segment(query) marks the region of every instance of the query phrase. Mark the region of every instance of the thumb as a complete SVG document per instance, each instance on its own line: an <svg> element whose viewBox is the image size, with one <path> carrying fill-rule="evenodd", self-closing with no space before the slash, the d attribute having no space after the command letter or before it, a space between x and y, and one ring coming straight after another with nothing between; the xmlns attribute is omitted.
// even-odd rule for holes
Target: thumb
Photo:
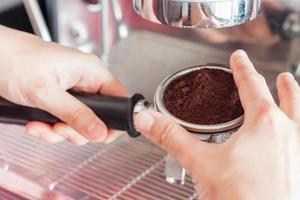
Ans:
<svg viewBox="0 0 300 200"><path fill-rule="evenodd" d="M88 139L95 142L102 142L106 139L108 132L105 124L95 115L93 111L77 99L67 92L62 89L58 87L52 87L54 88L40 89L35 95L36 99L34 101L35 106L48 112L57 117L69 125Z"/></svg>
<svg viewBox="0 0 300 200"><path fill-rule="evenodd" d="M146 137L159 146L171 154L188 170L193 166L195 158L199 157L199 153L207 151L207 148L209 148L208 144L204 143L197 139L183 128L177 124L173 122L161 114L152 110L148 110L140 113L136 116L135 121L136 128Z"/></svg>

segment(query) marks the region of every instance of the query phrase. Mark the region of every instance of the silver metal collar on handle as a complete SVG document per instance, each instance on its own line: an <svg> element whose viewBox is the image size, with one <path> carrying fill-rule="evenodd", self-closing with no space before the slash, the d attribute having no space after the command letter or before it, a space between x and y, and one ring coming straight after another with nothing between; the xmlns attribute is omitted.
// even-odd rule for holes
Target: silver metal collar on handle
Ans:
<svg viewBox="0 0 300 200"><path fill-rule="evenodd" d="M218 28L234 26L245 23L255 18L259 15L262 6L261 1L263 0L133 0L133 5L136 12L144 18L151 21L159 24L163 24L175 27L188 28Z"/></svg>

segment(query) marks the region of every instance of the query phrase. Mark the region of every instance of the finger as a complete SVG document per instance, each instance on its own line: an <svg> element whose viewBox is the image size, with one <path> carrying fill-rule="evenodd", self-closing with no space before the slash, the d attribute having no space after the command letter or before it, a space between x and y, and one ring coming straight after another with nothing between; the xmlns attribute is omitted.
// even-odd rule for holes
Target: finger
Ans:
<svg viewBox="0 0 300 200"><path fill-rule="evenodd" d="M102 63L98 57L94 56L92 56L92 57L87 64L91 66L89 67L83 66L82 65L80 70L83 70L82 77L80 80L74 87L77 90L94 93L99 92L106 95L119 96L129 96L130 94L129 90L114 76L111 73Z"/></svg>
<svg viewBox="0 0 300 200"><path fill-rule="evenodd" d="M120 137L124 136L125 134L126 136L126 132L122 131L114 130L109 130L107 139L104 141L104 144L110 144L112 143Z"/></svg>
<svg viewBox="0 0 300 200"><path fill-rule="evenodd" d="M195 138L188 132L184 129L159 113L151 110L149 111L145 111L138 114L135 119L135 124L137 129L153 142L161 147L165 150L170 153L187 169L191 169L194 161L190 158L195 158L199 155L206 154L203 152L207 151L209 146L203 142L201 142Z"/></svg>
<svg viewBox="0 0 300 200"><path fill-rule="evenodd" d="M65 138L61 137L63 136L58 135L53 131L51 126L47 124L40 122L29 122L26 126L26 131L31 135L36 137L49 144L59 143L60 142L65 141Z"/></svg>
<svg viewBox="0 0 300 200"><path fill-rule="evenodd" d="M88 143L88 140L79 133L72 128L66 124L61 122L58 122L60 123L56 123L53 127L53 130L56 134L61 136L70 142L77 145L84 145Z"/></svg>
<svg viewBox="0 0 300 200"><path fill-rule="evenodd" d="M49 88L41 89L35 93L35 100L34 104L41 109L45 110L65 122L88 139L94 142L101 142L105 140L107 136L107 129L105 124L95 115L93 111L77 99L65 91L55 86Z"/></svg>
<svg viewBox="0 0 300 200"><path fill-rule="evenodd" d="M234 79L238 89L241 102L245 111L245 116L251 112L256 112L257 108L266 104L271 105L276 105L271 94L271 93L263 76L258 73L246 53L242 50L238 50L232 54L230 62L231 68L233 72Z"/></svg>
<svg viewBox="0 0 300 200"><path fill-rule="evenodd" d="M280 107L283 112L285 112L288 117L300 123L300 108L299 104L300 100L300 90L299 85L291 73L283 73L278 76L277 81L277 86L280 103Z"/></svg>
<svg viewBox="0 0 300 200"><path fill-rule="evenodd" d="M130 95L130 93L129 91L117 78L113 77L110 79L105 81L101 86L99 92L102 94L110 95L115 96L122 96L126 97Z"/></svg>
<svg viewBox="0 0 300 200"><path fill-rule="evenodd" d="M72 128L66 124L61 122L56 124L53 127L53 131L57 134L61 136L72 143L78 145L84 145L88 143L88 140ZM108 136L105 141L102 142L105 144L109 144L113 142L120 137L126 134L125 133L124 131L111 130L108 131Z"/></svg>

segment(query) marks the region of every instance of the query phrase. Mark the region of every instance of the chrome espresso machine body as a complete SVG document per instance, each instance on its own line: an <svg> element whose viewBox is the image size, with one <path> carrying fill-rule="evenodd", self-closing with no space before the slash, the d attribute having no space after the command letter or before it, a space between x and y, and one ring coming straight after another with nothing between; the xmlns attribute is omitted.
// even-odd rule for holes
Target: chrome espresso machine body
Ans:
<svg viewBox="0 0 300 200"><path fill-rule="evenodd" d="M246 49L257 68L266 78L271 89L275 95L276 76L283 71L292 71L299 79L300 75L300 0L143 0L46 0L46 13L41 11L38 0L23 0L34 31L46 41L53 41L88 52L97 54L105 62L107 67L133 91L144 93L147 99L152 99L157 87L166 76L185 67L208 63L228 63L231 52L239 48ZM45 199L51 192L73 199L88 200L105 199L197 199L191 180L187 179L184 186L170 184L165 181L165 162L170 163L170 158L161 150L142 138L134 139L123 137L111 145L90 144L80 147L64 143L53 145L45 145L36 139L26 135L23 127L0 124L0 187L26 199ZM176 167L171 173L184 176L184 171ZM5 199L14 199L5 195Z"/></svg>
<svg viewBox="0 0 300 200"><path fill-rule="evenodd" d="M298 49L300 32L300 0L232 0L228 1L208 0L191 1L163 0L98 0L84 0L78 1L58 0L48 1L48 15L50 19L50 27L54 40L62 44L98 54L108 64L108 56L115 44L127 38L130 34L145 30L158 33L164 35L172 36L200 43L204 43L214 47L222 46L226 50L230 50L238 47L242 47L251 52L257 45L267 53L274 46L287 45L284 47L280 47L273 53L285 58L285 62L289 62L287 67L291 70L298 74L299 57L299 53ZM255 39L256 37L260 39L264 42L264 33L266 40L273 38L273 41L265 45L261 45L260 41ZM243 34L247 37L254 37L247 40L239 39L238 34ZM255 22L244 24L254 19L259 14L259 19ZM178 29L183 27L186 28L192 28L193 30ZM137 13L147 20L142 20L136 13ZM201 30L198 28L210 28L210 30ZM208 35L212 32L217 32L208 37ZM229 34L233 34L232 38L228 37ZM268 57L279 57L277 56L269 55ZM213 28L223 28L216 30ZM167 25L162 27L160 24ZM258 35L257 32L263 32Z"/></svg>
<svg viewBox="0 0 300 200"><path fill-rule="evenodd" d="M166 25L169 27L190 28L216 28L233 27L228 29L232 31L240 29L240 25L255 19L260 13L262 8L267 21L268 27L273 34L278 36L285 41L294 39L300 35L299 26L299 20L300 5L299 0L232 0L228 1L208 0L187 1L183 0L104 0L80 0L76 1L60 0L46 0L47 8L48 28L44 23L36 5L35 0L23 0L31 19L35 32L48 41L51 34L52 39L64 45L78 48L88 52L92 52L102 56L108 54L112 47L116 42L125 38L132 32L140 30L146 30L163 33L167 35L178 36L187 39L194 38L190 31L169 28L162 26L154 25L148 22ZM261 31L256 23L248 23L247 29L250 30L251 26L256 27L258 32ZM137 13L147 20L141 20L136 13ZM232 39L221 43L232 43ZM208 40L212 45L217 43Z"/></svg>

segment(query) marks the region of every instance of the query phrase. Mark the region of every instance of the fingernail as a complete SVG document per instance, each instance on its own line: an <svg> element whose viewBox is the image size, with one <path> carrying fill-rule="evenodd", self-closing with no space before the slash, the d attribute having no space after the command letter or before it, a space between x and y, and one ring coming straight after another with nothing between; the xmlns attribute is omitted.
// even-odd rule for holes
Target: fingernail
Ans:
<svg viewBox="0 0 300 200"><path fill-rule="evenodd" d="M91 125L90 126L87 131L87 136L89 140L90 138L90 140L95 142L102 141L107 137L107 133L106 128L101 124L102 123L96 122Z"/></svg>
<svg viewBox="0 0 300 200"><path fill-rule="evenodd" d="M290 72L287 72L283 73L283 75L288 77L294 80L295 80L295 78Z"/></svg>
<svg viewBox="0 0 300 200"><path fill-rule="evenodd" d="M237 49L237 54L242 57L248 58L248 55L244 50L240 49L238 51Z"/></svg>
<svg viewBox="0 0 300 200"><path fill-rule="evenodd" d="M145 111L140 113L136 116L135 121L135 125L137 130L141 132L149 132L155 121L153 117L149 112Z"/></svg>

